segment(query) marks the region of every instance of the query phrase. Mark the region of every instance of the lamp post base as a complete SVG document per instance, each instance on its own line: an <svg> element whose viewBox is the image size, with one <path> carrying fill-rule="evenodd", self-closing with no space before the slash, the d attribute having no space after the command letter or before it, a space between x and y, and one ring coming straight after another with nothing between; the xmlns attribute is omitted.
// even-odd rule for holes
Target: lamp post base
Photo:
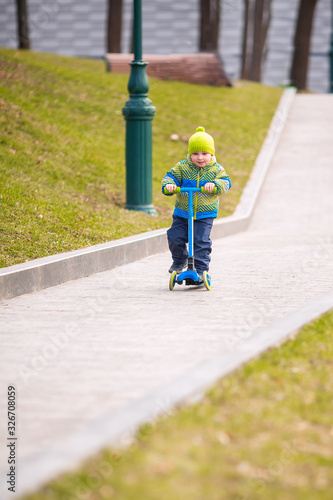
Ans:
<svg viewBox="0 0 333 500"><path fill-rule="evenodd" d="M131 210L145 212L151 215L156 216L158 215L156 210L152 204L148 205L135 205L127 204L124 209Z"/></svg>

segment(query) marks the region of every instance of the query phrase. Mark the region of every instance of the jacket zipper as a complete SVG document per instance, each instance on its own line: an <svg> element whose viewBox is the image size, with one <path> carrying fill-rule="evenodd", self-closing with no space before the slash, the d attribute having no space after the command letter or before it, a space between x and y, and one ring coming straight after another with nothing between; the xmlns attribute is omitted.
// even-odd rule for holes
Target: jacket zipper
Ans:
<svg viewBox="0 0 333 500"><path fill-rule="evenodd" d="M194 220L196 220L197 213L197 209L199 193L198 191L196 194L195 200L194 215ZM196 186L198 189L200 182L200 169L198 170L197 181L197 186Z"/></svg>

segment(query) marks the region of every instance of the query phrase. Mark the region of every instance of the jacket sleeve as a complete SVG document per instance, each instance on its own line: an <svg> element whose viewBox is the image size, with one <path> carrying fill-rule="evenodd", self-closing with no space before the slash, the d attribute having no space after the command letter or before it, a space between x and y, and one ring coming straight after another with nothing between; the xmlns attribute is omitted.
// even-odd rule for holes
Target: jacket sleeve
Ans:
<svg viewBox="0 0 333 500"><path fill-rule="evenodd" d="M230 178L227 174L225 170L221 165L216 165L218 166L218 170L215 178L213 182L214 182L217 188L217 194L220 195L227 192L231 187L231 183Z"/></svg>
<svg viewBox="0 0 333 500"><path fill-rule="evenodd" d="M179 187L182 185L182 170L180 165L179 162L176 166L169 170L162 180L162 193L166 195L166 196L170 196L174 194L175 193L164 193L164 187L168 184L173 184Z"/></svg>

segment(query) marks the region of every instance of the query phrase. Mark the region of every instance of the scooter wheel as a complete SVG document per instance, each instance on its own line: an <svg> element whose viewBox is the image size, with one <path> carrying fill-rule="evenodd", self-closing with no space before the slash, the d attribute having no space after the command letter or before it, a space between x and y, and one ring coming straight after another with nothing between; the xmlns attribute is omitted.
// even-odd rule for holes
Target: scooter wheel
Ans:
<svg viewBox="0 0 333 500"><path fill-rule="evenodd" d="M204 271L203 274L203 281L206 289L209 290L211 289L211 278L207 272L208 271Z"/></svg>
<svg viewBox="0 0 333 500"><path fill-rule="evenodd" d="M173 290L175 285L176 281L177 274L176 271L173 271L170 277L169 282L169 289L172 290Z"/></svg>

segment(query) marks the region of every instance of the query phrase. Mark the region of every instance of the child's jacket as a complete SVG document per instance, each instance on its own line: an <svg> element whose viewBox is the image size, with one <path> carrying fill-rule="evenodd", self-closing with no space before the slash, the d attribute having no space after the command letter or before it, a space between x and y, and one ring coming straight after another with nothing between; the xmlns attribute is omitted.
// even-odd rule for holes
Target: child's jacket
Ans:
<svg viewBox="0 0 333 500"><path fill-rule="evenodd" d="M190 158L178 162L176 166L169 170L162 180L162 192L169 197L175 193L164 193L164 187L168 184L174 184L179 187L203 187L207 182L211 182L215 184L217 188L217 193L215 194L196 192L193 197L193 207L194 219L200 219L210 217L217 217L219 204L219 196L229 190L231 186L231 182L223 167L216 162L214 157L210 163L205 167L200 168L193 164ZM188 193L177 193L174 212L174 215L179 216L184 218L188 218Z"/></svg>

